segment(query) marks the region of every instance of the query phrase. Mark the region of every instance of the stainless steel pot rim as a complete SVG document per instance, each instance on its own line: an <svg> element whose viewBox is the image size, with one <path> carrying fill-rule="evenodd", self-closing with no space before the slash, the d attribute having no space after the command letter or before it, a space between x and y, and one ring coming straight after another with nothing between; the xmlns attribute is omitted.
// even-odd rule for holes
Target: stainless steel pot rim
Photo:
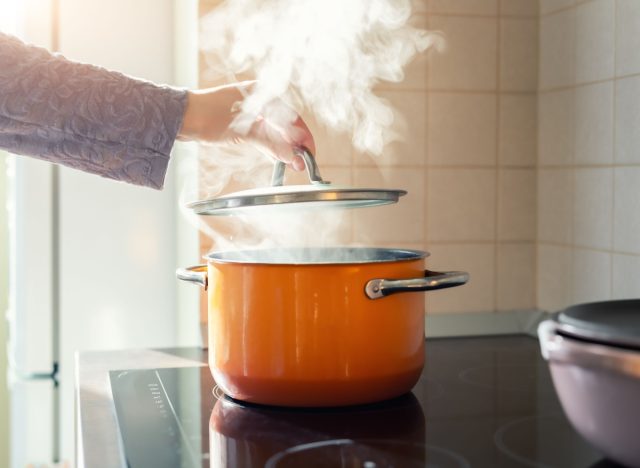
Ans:
<svg viewBox="0 0 640 468"><path fill-rule="evenodd" d="M193 210L197 215L229 215L245 213L252 209L258 209L268 207L285 208L355 208L396 203L400 197L406 195L407 191L394 189L356 188L333 186L329 184L317 186L290 186L272 187L262 190L250 190L238 192L217 198L189 203L187 207Z"/></svg>
<svg viewBox="0 0 640 468"><path fill-rule="evenodd" d="M212 252L204 257L208 262L217 263L282 265L312 266L319 265L337 265L383 263L420 260L430 256L428 252L419 250L392 248L360 247L302 247L300 248L274 248L239 250L232 250Z"/></svg>

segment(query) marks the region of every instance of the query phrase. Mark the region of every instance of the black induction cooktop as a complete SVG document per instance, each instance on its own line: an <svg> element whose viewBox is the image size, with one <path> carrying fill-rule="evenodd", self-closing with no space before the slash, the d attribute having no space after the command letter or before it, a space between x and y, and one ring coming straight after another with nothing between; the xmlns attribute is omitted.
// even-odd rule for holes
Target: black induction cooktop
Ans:
<svg viewBox="0 0 640 468"><path fill-rule="evenodd" d="M428 339L426 349L426 365L420 380L409 394L382 403L337 409L291 409L245 404L225 397L215 384L207 367L111 371L110 376L117 417L127 463L130 468L195 467L357 467L368 468L391 467L468 467L509 468L513 467L610 468L620 466L606 460L574 431L565 417L555 393L546 363L541 358L537 341L526 335L476 338Z"/></svg>

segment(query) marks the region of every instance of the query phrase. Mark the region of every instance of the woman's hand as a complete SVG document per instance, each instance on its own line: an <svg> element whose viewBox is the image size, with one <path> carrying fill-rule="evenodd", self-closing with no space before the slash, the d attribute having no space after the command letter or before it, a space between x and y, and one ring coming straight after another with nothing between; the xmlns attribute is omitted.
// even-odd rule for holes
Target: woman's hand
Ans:
<svg viewBox="0 0 640 468"><path fill-rule="evenodd" d="M303 170L305 166L302 158L295 153L296 148L305 147L315 154L315 146L313 138L309 129L301 117L297 116L292 124L284 128L276 123L264 117L259 117L249 124L247 131L241 133L234 129L233 123L238 114L239 103L244 99L245 94L254 83L250 82L242 82L230 85L188 92L188 100L181 130L178 135L178 139L213 143L218 142L241 142L245 141L259 145L268 149L274 157L290 165L297 170Z"/></svg>

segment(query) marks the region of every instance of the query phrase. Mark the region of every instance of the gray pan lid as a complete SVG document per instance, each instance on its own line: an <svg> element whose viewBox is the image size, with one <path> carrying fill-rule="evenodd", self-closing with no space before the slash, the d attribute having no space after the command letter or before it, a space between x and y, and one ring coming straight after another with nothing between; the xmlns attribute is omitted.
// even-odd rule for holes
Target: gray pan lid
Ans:
<svg viewBox="0 0 640 468"><path fill-rule="evenodd" d="M557 317L560 332L579 338L606 344L636 348L640 348L640 299L608 301L581 304L572 306L559 313Z"/></svg>
<svg viewBox="0 0 640 468"><path fill-rule="evenodd" d="M302 208L352 208L373 206L396 203L400 197L406 195L407 191L395 189L365 188L357 188L334 185L322 179L313 156L306 149L302 148L299 153L304 160L311 185L283 185L285 163L277 162L274 168L271 187L247 190L236 192L217 198L193 202L187 205L198 215L215 215L219 216L239 214L250 214L257 211L262 212L267 208L285 209Z"/></svg>

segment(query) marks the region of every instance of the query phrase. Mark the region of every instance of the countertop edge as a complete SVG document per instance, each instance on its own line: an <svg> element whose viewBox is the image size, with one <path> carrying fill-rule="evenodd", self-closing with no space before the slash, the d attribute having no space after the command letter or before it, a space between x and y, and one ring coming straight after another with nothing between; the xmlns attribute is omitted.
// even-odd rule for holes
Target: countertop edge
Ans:
<svg viewBox="0 0 640 468"><path fill-rule="evenodd" d="M109 379L109 372L113 370L186 367L201 366L206 365L206 351L191 348L157 349L94 351L76 353L75 360L76 369L75 376L75 452L77 467L103 468L126 467L126 462L117 423ZM82 430L90 426L92 431Z"/></svg>

